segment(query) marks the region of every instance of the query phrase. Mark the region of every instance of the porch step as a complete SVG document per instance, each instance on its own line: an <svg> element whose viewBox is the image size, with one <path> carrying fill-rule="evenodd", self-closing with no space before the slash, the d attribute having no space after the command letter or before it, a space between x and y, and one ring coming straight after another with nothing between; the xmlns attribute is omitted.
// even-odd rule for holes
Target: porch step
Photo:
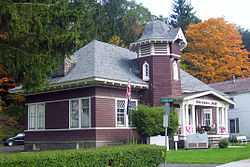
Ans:
<svg viewBox="0 0 250 167"><path fill-rule="evenodd" d="M208 138L209 142L209 147L214 148L218 148L220 140L221 140L221 137L210 137Z"/></svg>

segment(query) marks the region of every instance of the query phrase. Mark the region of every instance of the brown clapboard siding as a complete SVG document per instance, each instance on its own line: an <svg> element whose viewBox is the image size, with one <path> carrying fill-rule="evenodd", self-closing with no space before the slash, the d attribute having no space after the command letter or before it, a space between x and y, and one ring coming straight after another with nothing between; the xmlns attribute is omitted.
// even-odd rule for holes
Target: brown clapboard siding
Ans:
<svg viewBox="0 0 250 167"><path fill-rule="evenodd" d="M115 99L99 98L95 98L95 102L96 104L95 109L96 123L96 127L115 127Z"/></svg>
<svg viewBox="0 0 250 167"><path fill-rule="evenodd" d="M137 139L139 138L138 134L135 129L121 129L117 128L119 129L97 129L96 132L96 140L112 141L116 141L120 140L123 141L127 141L133 138Z"/></svg>
<svg viewBox="0 0 250 167"><path fill-rule="evenodd" d="M59 101L61 102L46 103L45 106L45 125L46 129L65 129L69 127L69 101Z"/></svg>
<svg viewBox="0 0 250 167"><path fill-rule="evenodd" d="M53 141L55 142L60 141L69 141L94 140L96 139L95 134L95 129L91 129L87 130L86 129L84 130L74 130L56 131L48 131L26 132L25 135L25 142L33 141L31 142L38 141L44 142Z"/></svg>
<svg viewBox="0 0 250 167"><path fill-rule="evenodd" d="M89 87L87 88L81 88L66 90L59 91L53 92L43 93L39 94L31 95L26 96L26 103L32 103L48 101L54 101L58 100L69 99L81 97L85 97L94 96L95 94L95 88L93 87Z"/></svg>

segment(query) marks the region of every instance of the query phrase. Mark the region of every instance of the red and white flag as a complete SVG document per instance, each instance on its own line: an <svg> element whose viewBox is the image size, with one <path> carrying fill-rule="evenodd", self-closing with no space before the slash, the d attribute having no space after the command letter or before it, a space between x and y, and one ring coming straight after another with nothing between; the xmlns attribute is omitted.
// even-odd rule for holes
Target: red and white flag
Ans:
<svg viewBox="0 0 250 167"><path fill-rule="evenodd" d="M130 105L131 95L131 83L129 79L126 93L127 103L127 113L128 115Z"/></svg>
<svg viewBox="0 0 250 167"><path fill-rule="evenodd" d="M126 94L127 99L129 99L130 101L131 97L131 82L129 80L128 83Z"/></svg>

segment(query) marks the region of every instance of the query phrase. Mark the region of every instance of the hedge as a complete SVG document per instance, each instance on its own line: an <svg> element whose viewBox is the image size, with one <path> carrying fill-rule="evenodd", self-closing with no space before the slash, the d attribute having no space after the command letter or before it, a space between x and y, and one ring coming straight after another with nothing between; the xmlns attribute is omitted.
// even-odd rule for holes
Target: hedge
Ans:
<svg viewBox="0 0 250 167"><path fill-rule="evenodd" d="M160 163L164 161L162 155L162 147L155 146L149 145L127 145L125 146L121 146L107 147L95 149L75 150L54 151L38 152L21 153L7 154L0 154L0 166L3 167L158 167Z"/></svg>

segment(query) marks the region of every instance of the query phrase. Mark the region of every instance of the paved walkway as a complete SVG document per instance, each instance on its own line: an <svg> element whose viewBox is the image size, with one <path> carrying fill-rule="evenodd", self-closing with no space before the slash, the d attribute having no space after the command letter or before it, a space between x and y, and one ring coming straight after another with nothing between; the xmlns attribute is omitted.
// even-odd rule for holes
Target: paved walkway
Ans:
<svg viewBox="0 0 250 167"><path fill-rule="evenodd" d="M165 166L163 165L165 164L161 164L160 167L212 167L216 167L216 165L211 165L197 164L168 164Z"/></svg>
<svg viewBox="0 0 250 167"><path fill-rule="evenodd" d="M6 153L13 152L20 152L24 151L24 146L16 146L10 147L4 146L0 146L0 152Z"/></svg>
<svg viewBox="0 0 250 167"><path fill-rule="evenodd" d="M250 167L250 159L246 160L244 160L233 162L226 164L218 166L219 167Z"/></svg>

